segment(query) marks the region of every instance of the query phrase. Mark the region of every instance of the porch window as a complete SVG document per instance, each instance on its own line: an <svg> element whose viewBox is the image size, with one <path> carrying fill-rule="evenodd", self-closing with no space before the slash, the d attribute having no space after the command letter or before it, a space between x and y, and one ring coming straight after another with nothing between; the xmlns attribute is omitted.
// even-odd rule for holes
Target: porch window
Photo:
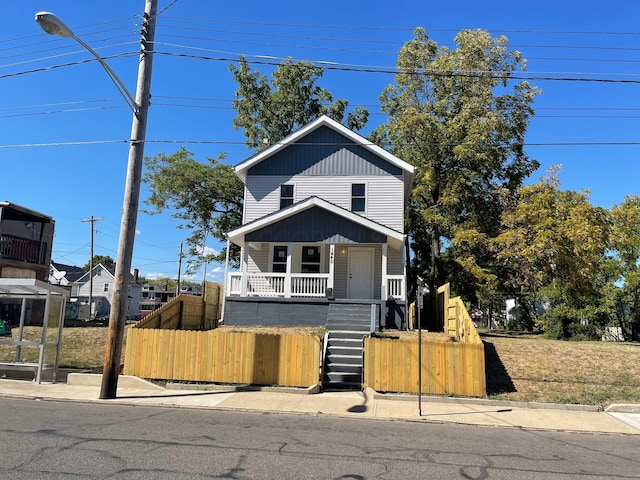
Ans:
<svg viewBox="0 0 640 480"><path fill-rule="evenodd" d="M287 246L279 246L275 245L273 252L272 271L275 273L286 273L287 253Z"/></svg>
<svg viewBox="0 0 640 480"><path fill-rule="evenodd" d="M302 246L302 254L301 273L320 273L320 246Z"/></svg>
<svg viewBox="0 0 640 480"><path fill-rule="evenodd" d="M289 184L283 184L280 188L280 209L284 208L294 203L294 186Z"/></svg>
<svg viewBox="0 0 640 480"><path fill-rule="evenodd" d="M365 184L352 184L351 203L351 211L356 212L364 212L366 204L365 189Z"/></svg>

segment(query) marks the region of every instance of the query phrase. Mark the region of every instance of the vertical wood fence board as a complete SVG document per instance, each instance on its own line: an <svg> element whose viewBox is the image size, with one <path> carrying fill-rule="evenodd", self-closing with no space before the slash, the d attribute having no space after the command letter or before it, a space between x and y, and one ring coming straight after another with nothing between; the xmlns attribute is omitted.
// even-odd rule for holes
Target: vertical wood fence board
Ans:
<svg viewBox="0 0 640 480"><path fill-rule="evenodd" d="M135 359L135 346L137 346L137 331L130 329L127 333L128 340L125 346L125 364L123 373L126 375L136 375L130 372L135 371L134 365Z"/></svg>
<svg viewBox="0 0 640 480"><path fill-rule="evenodd" d="M176 339L176 350L175 359L176 357L175 371L174 375L175 375L177 379L184 381L188 380L188 377L186 369L186 350L185 331L178 330L174 332Z"/></svg>
<svg viewBox="0 0 640 480"><path fill-rule="evenodd" d="M145 378L154 378L155 372L155 365L157 357L157 333L161 330L157 329L153 329L148 332L147 352L145 366Z"/></svg>
<svg viewBox="0 0 640 480"><path fill-rule="evenodd" d="M385 380L382 374L378 374L378 372L383 372L383 356L382 345L379 340L374 340L373 345L375 352L374 359L375 357L375 365L373 374L375 379L375 389L378 390L385 391L385 387L386 385Z"/></svg>

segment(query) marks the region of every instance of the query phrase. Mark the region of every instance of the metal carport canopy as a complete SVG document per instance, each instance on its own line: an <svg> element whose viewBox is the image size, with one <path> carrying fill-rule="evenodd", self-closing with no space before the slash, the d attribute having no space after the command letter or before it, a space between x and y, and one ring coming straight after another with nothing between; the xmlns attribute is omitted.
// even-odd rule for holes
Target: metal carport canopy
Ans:
<svg viewBox="0 0 640 480"><path fill-rule="evenodd" d="M47 294L64 296L67 300L69 296L69 291L63 287L52 285L36 279L0 278L0 297L20 298L27 297L31 298L35 297L40 298L45 298Z"/></svg>

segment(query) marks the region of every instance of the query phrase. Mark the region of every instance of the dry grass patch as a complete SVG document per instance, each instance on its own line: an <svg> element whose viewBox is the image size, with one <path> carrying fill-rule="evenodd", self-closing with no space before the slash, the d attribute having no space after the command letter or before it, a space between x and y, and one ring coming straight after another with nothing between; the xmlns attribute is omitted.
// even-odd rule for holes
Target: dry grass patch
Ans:
<svg viewBox="0 0 640 480"><path fill-rule="evenodd" d="M530 335L518 336L484 335L483 339L486 345L487 375L487 387L491 397L511 400L579 404L589 404L606 406L612 403L640 403L640 354L640 344L602 342L572 342L552 340Z"/></svg>
<svg viewBox="0 0 640 480"><path fill-rule="evenodd" d="M88 369L97 372L101 372L103 367L105 346L107 337L107 327L65 327L63 331L59 366L63 368L75 368ZM0 361L14 361L16 356L16 346L0 345ZM43 330L39 327L24 327L23 340L30 341L39 341ZM22 347L21 359L26 362L38 362L38 347ZM51 342L57 335L57 329L48 329L47 337ZM13 328L11 339L18 340L18 328ZM126 327L124 335L124 342L126 342L127 329ZM47 358L47 362L53 362L53 359ZM124 345L122 360L124 362Z"/></svg>
<svg viewBox="0 0 640 480"><path fill-rule="evenodd" d="M240 332L260 334L271 335L299 335L324 336L327 328L320 326L220 326L218 330L229 332Z"/></svg>

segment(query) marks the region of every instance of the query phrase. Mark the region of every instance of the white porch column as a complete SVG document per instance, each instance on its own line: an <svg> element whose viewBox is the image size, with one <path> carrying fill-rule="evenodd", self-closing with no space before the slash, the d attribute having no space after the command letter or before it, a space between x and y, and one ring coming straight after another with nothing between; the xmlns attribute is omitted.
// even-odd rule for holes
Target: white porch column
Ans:
<svg viewBox="0 0 640 480"><path fill-rule="evenodd" d="M292 259L292 244L288 242L287 248L287 252L286 271L284 289L284 298L291 298L291 281Z"/></svg>
<svg viewBox="0 0 640 480"><path fill-rule="evenodd" d="M226 302L226 296L228 296L231 288L231 284L229 274L230 247L230 241L228 237L227 238L226 252L225 259L224 282L224 287L221 307L220 318L224 319L224 313Z"/></svg>
<svg viewBox="0 0 640 480"><path fill-rule="evenodd" d="M329 263L329 270L328 272L329 276L327 280L327 288L329 288L333 289L334 287L334 272L335 250L335 246L334 244L330 244Z"/></svg>
<svg viewBox="0 0 640 480"><path fill-rule="evenodd" d="M387 287L388 281L387 277L388 265L387 266L388 260L388 255L387 257L388 249L388 244L383 242L382 247L382 251L381 274L382 279L381 290L381 300L386 302L387 296Z"/></svg>
<svg viewBox="0 0 640 480"><path fill-rule="evenodd" d="M241 292L240 294L242 298L247 296L248 271L248 266L249 246L248 242L245 242L243 248L243 254L241 270L242 272L242 277Z"/></svg>

